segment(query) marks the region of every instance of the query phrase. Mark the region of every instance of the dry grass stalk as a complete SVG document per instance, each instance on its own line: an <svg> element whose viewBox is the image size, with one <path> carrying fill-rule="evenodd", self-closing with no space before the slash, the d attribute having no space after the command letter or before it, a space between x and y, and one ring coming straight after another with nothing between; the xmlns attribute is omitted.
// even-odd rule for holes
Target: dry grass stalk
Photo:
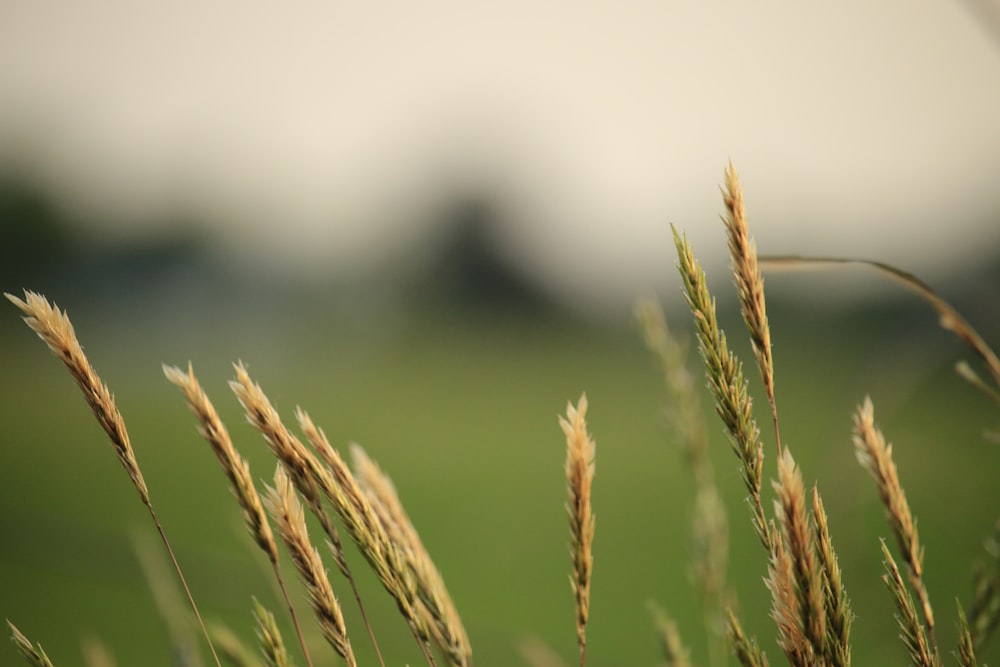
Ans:
<svg viewBox="0 0 1000 667"><path fill-rule="evenodd" d="M974 644L969 625L963 609L960 603L956 601L957 612L959 619L959 635L957 656L962 667L977 667L978 663L976 658Z"/></svg>
<svg viewBox="0 0 1000 667"><path fill-rule="evenodd" d="M586 626L589 614L590 590L593 565L592 553L595 527L595 519L591 509L592 485L595 469L596 445L591 435L587 432L586 413L588 406L586 396L582 395L576 407L568 403L565 417L559 417L559 424L566 438L567 450L565 469L568 499L566 507L570 525L572 572L571 580L576 606L576 628L581 667L586 663Z"/></svg>
<svg viewBox="0 0 1000 667"><path fill-rule="evenodd" d="M419 609L426 612L426 620L435 640L453 667L468 667L472 661L471 645L457 610L440 574L403 507L392 481L358 444L350 447L356 478L394 542L402 546L407 563L417 579L418 595L422 603Z"/></svg>
<svg viewBox="0 0 1000 667"><path fill-rule="evenodd" d="M372 504L340 455L330 444L324 432L318 428L305 411L297 409L296 414L300 427L313 447L324 458L326 465L321 464L313 458L310 459L311 472L315 481L343 521L350 535L385 588L394 598L401 613L408 624L429 664L434 665L435 661L428 645L433 635L419 610L420 605L416 577L407 564L401 547L392 540Z"/></svg>
<svg viewBox="0 0 1000 667"><path fill-rule="evenodd" d="M349 666L356 667L356 662L346 629L340 606L334 594L318 551L313 546L308 536L303 509L296 496L290 477L280 463L276 470L274 488L269 488L266 500L267 508L276 522L280 534L288 549L297 570L308 591L310 600L324 637Z"/></svg>
<svg viewBox="0 0 1000 667"><path fill-rule="evenodd" d="M185 591L189 603L208 645L216 664L221 665L199 611L150 499L148 488L136 460L124 420L115 403L113 394L99 376L84 353L68 315L40 294L26 290L23 300L5 292L6 297L24 313L24 320L38 335L55 355L60 358L80 388L89 407L108 436L118 458L147 509L172 562L173 567Z"/></svg>
<svg viewBox="0 0 1000 667"><path fill-rule="evenodd" d="M654 625L665 667L692 667L690 652L683 644L675 621L660 607L651 601L648 606Z"/></svg>
<svg viewBox="0 0 1000 667"><path fill-rule="evenodd" d="M695 483L695 500L692 518L690 565L693 579L702 599L709 650L709 665L717 666L725 665L727 648L724 635L725 617L726 578L729 534L727 514L715 480L715 475L708 451L708 438L700 407L698 388L687 366L687 346L680 343L669 329L662 308L653 299L645 299L637 303L636 312L646 344L660 364L668 394L665 409L671 430L683 449Z"/></svg>
<svg viewBox="0 0 1000 667"><path fill-rule="evenodd" d="M253 603L253 614L258 627L256 633L261 650L264 654L268 667L294 667L273 614L262 605L255 597Z"/></svg>
<svg viewBox="0 0 1000 667"><path fill-rule="evenodd" d="M817 557L814 536L815 529L807 511L804 486L800 470L786 448L778 459L778 480L773 484L776 492L775 511L783 544L787 550L793 573L792 583L797 601L796 607L799 613L797 634L808 643L808 647L798 647L796 653L810 656L810 665L826 654L825 650L827 627L823 577Z"/></svg>
<svg viewBox="0 0 1000 667"><path fill-rule="evenodd" d="M772 602L772 617L778 629L778 643L793 667L810 667L816 663L817 657L814 653L812 645L807 638L802 623L803 611L801 607L801 599L798 593L795 571L792 555L788 551L783 538L772 524L775 534L767 577L764 582L771 594Z"/></svg>
<svg viewBox="0 0 1000 667"><path fill-rule="evenodd" d="M17 647L22 656L32 667L53 667L53 664L46 654L41 644L33 645L29 639L12 623L8 619L7 623L12 635L12 639Z"/></svg>
<svg viewBox="0 0 1000 667"><path fill-rule="evenodd" d="M733 449L742 464L742 476L750 497L753 525L762 543L770 553L773 539L764 511L761 495L764 455L758 427L752 413L752 403L740 362L728 348L725 335L718 326L715 302L709 291L703 270L695 258L690 243L674 229L673 233L678 255L678 267L684 286L686 300L694 316L700 352L705 364L707 377L716 403L716 410L727 429Z"/></svg>
<svg viewBox="0 0 1000 667"><path fill-rule="evenodd" d="M752 346L771 409L777 448L780 454L781 444L774 390L774 372L771 339L766 310L763 278L759 269L755 241L750 237L745 205L743 189L734 165L731 160L725 171L725 185L723 195L726 212L723 219L727 232L733 272L735 277L742 315L750 334Z"/></svg>
<svg viewBox="0 0 1000 667"><path fill-rule="evenodd" d="M916 594L927 629L933 653L938 654L934 638L935 619L923 578L923 561L924 551L919 539L916 524L913 518L892 457L892 446L886 442L882 433L875 425L873 402L867 396L854 415L854 443L858 460L874 479L882 502L886 509L892 533L907 565L910 584Z"/></svg>
<svg viewBox="0 0 1000 667"><path fill-rule="evenodd" d="M936 650L932 648L925 628L919 617L910 594L903 580L896 563L883 540L881 545L886 571L883 580L893 595L898 612L897 621L901 631L900 637L903 641L910 655L912 663L920 667L937 667L939 663Z"/></svg>
<svg viewBox="0 0 1000 667"><path fill-rule="evenodd" d="M249 421L262 435L273 453L282 464L312 513L316 516L329 539L329 544L336 564L350 586L380 664L384 667L382 656L358 589L345 557L339 532L323 506L317 475L320 464L311 453L287 428L260 386L251 379L244 365L239 363L234 365L237 379L230 382L230 386L243 407Z"/></svg>
<svg viewBox="0 0 1000 667"><path fill-rule="evenodd" d="M311 667L312 661L293 605L278 563L278 553L275 541L262 504L250 473L249 463L239 454L217 412L195 376L190 363L186 373L176 367L163 365L165 377L183 392L191 410L197 417L199 424L199 432L210 445L230 483L231 489L241 507L248 530L255 541L268 557L292 620L307 664Z"/></svg>
<svg viewBox="0 0 1000 667"><path fill-rule="evenodd" d="M754 638L748 638L738 618L732 608L727 608L727 624L728 634L734 653L742 667L768 667L769 663L765 655Z"/></svg>
<svg viewBox="0 0 1000 667"><path fill-rule="evenodd" d="M850 633L853 615L843 582L838 560L830 536L826 511L817 488L814 486L812 495L815 524L815 539L823 576L824 594L827 622L826 631L825 656L831 667L849 667L851 662Z"/></svg>

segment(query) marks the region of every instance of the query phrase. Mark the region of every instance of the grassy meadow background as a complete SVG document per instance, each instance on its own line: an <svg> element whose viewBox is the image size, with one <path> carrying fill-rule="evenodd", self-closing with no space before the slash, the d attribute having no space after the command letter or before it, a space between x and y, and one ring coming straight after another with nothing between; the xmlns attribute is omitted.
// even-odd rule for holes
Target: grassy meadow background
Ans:
<svg viewBox="0 0 1000 667"><path fill-rule="evenodd" d="M418 299L393 316L357 316L323 290L247 290L241 299L142 292L110 281L81 285L43 275L32 285L68 310L91 361L116 395L158 512L205 618L224 622L252 644L251 594L273 609L293 638L264 559L251 543L219 467L180 395L162 376L161 362L183 365L189 359L258 480L270 480L275 466L262 439L245 421L226 383L233 375L230 363L241 358L288 421L297 404L308 410L338 448L356 440L388 471L465 619L478 666L522 664L517 645L528 637L541 637L572 663L575 650L562 470L565 442L555 418L585 390L590 403L589 426L597 441L595 565L588 650L590 665L655 665L660 659L646 604L654 599L674 614L697 663L707 662L700 608L689 583L686 546L693 487L682 456L663 428L663 381L630 318L598 324L552 308L504 304L476 308ZM954 646L954 599L970 597L970 572L998 515L1000 450L980 436L1000 423L995 407L950 371L965 351L936 325L932 312L907 294L828 305L820 298L795 298L785 287L797 279L773 275L769 302L783 440L801 465L806 483L819 481L857 620L853 628L855 664L903 664L905 653L896 631L892 598L883 585L878 537L890 535L873 484L855 460L850 437L852 409L869 392L894 454L926 548L926 574L944 651ZM0 314L0 613L46 649L56 665L81 665L80 644L96 637L107 644L121 665L172 665L168 635L136 556L136 541L156 538L147 514L64 368L4 302ZM764 584L765 556L752 532L737 463L704 396L717 479L728 508L731 531L730 576L747 630L755 634L775 664L781 664ZM419 653L391 602L351 546L349 554L389 664L420 664ZM727 275L709 275L730 341L745 363L751 356ZM361 662L375 662L348 592L333 576ZM310 618L306 624L320 664L334 663ZM671 309L670 324L686 337L692 331L687 311ZM970 318L996 345L996 323L966 309ZM969 305L970 286L957 284L944 293ZM17 664L15 648L0 646L0 664ZM769 430L764 431L769 478L775 461ZM818 296L838 275L810 279ZM995 641L979 660L997 663L1000 651ZM664 262L674 263L672 248L663 248ZM660 289L675 294L680 280Z"/></svg>

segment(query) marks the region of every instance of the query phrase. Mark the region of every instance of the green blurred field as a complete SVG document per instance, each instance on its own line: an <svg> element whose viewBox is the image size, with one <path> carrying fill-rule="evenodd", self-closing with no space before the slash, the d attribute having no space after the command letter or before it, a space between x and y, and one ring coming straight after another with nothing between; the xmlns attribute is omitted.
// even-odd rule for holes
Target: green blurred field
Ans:
<svg viewBox="0 0 1000 667"><path fill-rule="evenodd" d="M586 390L597 448L595 569L588 656L590 665L655 665L659 656L645 602L654 598L676 616L698 663L705 664L704 631L685 565L691 485L676 447L665 440L660 415L663 392L655 366L627 322L615 330L556 320L451 316L406 324L390 331L346 331L316 315L266 317L267 302L255 318L232 325L190 321L152 335L142 313L67 304L91 360L117 396L155 504L205 617L224 621L251 642L250 595L257 595L281 616L273 582L245 532L217 462L198 435L180 394L161 377L160 362L193 364L258 478L269 479L274 469L263 442L245 423L225 382L233 375L229 363L241 357L287 419L297 404L308 410L338 447L357 440L389 472L463 614L479 666L522 664L515 647L526 636L540 636L572 663L575 649L562 472L564 441L555 418ZM926 547L927 576L945 653L954 647L954 598L969 600L971 567L1000 510L1000 449L983 442L980 432L999 423L994 407L952 374L949 366L964 353L927 315L846 318L778 304L771 309L782 434L810 481L821 485L855 613L854 656L857 665L904 663L890 597L882 583L878 536L889 536L874 489L855 460L850 440L851 409L870 391L878 420L890 440ZM64 369L5 304L0 323L0 613L45 647L57 666L81 664L80 639L98 636L111 647L120 665L171 665L167 634L137 563L133 539L153 537L153 525ZM781 664L764 587L765 557L750 528L737 468L715 416L707 410L718 479L731 514L731 578L747 628L758 636L774 664ZM392 603L370 576L362 575L362 588L390 665L420 664L419 655ZM375 662L343 584L340 593L363 665ZM729 320L730 340L747 359L742 326ZM320 664L334 664L310 622ZM14 646L0 647L0 664L18 664ZM1000 662L997 640L980 661ZM769 471L773 463L771 434L765 429ZM678 312L673 323L688 332L688 319ZM356 573L364 572L363 560L352 551Z"/></svg>

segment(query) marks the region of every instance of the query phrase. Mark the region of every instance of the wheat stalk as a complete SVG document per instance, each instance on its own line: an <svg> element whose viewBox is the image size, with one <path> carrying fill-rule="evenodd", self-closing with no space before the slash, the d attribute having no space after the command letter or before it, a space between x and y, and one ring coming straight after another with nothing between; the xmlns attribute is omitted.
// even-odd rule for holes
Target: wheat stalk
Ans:
<svg viewBox="0 0 1000 667"><path fill-rule="evenodd" d="M173 567L183 587L190 605L217 666L221 665L206 627L161 524L151 502L149 491L135 456L123 418L115 403L113 394L99 376L84 353L68 315L40 294L26 290L24 300L5 292L5 297L24 313L24 320L64 364L80 388L89 407L108 436L118 458L147 509L172 562Z"/></svg>
<svg viewBox="0 0 1000 667"><path fill-rule="evenodd" d="M764 511L761 495L764 455L758 427L753 415L752 404L740 362L728 348L725 335L718 326L715 302L708 289L704 272L694 256L693 250L686 237L672 228L678 255L678 267L685 290L685 298L694 316L700 352L705 364L707 377L716 403L716 410L729 433L731 446L742 464L742 478L749 493L754 527L762 543L770 554L773 539Z"/></svg>
<svg viewBox="0 0 1000 667"><path fill-rule="evenodd" d="M743 189L734 165L731 160L725 171L725 184L723 195L726 213L722 218L727 232L733 273L735 278L743 318L750 334L752 347L770 406L778 453L782 450L774 389L774 372L771 339L766 309L763 279L758 264L756 245L749 232Z"/></svg>
<svg viewBox="0 0 1000 667"><path fill-rule="evenodd" d="M268 667L294 667L273 614L260 603L257 599L253 597L253 614L258 627L256 633L260 647L265 656Z"/></svg>
<svg viewBox="0 0 1000 667"><path fill-rule="evenodd" d="M275 472L275 487L267 489L266 506L276 522L280 534L288 549L294 564L309 594L310 600L324 636L337 653L344 659L349 667L356 667L357 663L348 637L341 609L330 584L318 551L314 548L309 538L303 510L296 496L291 479L280 463Z"/></svg>
<svg viewBox="0 0 1000 667"><path fill-rule="evenodd" d="M224 424L194 374L192 366L189 362L187 373L176 367L164 365L163 371L168 380L182 390L190 409L197 417L199 424L198 431L210 445L230 483L230 487L240 506L249 532L258 545L267 555L288 610L307 664L312 667L312 662L297 615L279 566L277 547L260 498L252 479L248 462L237 451Z"/></svg>
<svg viewBox="0 0 1000 667"><path fill-rule="evenodd" d="M812 495L815 524L815 538L823 575L824 597L827 618L825 652L826 658L832 667L849 667L851 662L851 654L849 642L853 616L843 582L838 560L830 536L826 511L816 486L814 486Z"/></svg>
<svg viewBox="0 0 1000 667"><path fill-rule="evenodd" d="M355 477L387 531L391 540L401 546L407 565L415 575L419 597L422 603L418 610L425 612L427 625L431 628L435 640L441 648L451 665L455 667L470 667L472 659L471 645L457 609L445 585L442 577L422 542L400 501L392 481L366 453L360 445L355 444L350 447Z"/></svg>
<svg viewBox="0 0 1000 667"><path fill-rule="evenodd" d="M589 614L591 580L593 565L592 553L595 527L595 520L591 508L592 485L595 469L596 444L587 430L586 415L588 404L584 394L575 407L568 403L565 417L559 417L559 424L566 438L567 453L565 467L568 499L566 507L570 525L572 571L571 582L576 604L576 629L581 667L586 664L586 626Z"/></svg>
<svg viewBox="0 0 1000 667"><path fill-rule="evenodd" d="M863 403L858 407L854 417L854 443L858 460L874 479L882 502L886 509L891 530L907 566L910 584L916 594L926 626L932 652L936 657L938 652L934 638L935 621L927 590L923 578L923 564L924 550L918 535L916 523L913 518L892 457L892 448L874 422L874 408L870 397L865 397Z"/></svg>
<svg viewBox="0 0 1000 667"><path fill-rule="evenodd" d="M329 539L329 543L336 564L350 586L380 664L384 667L382 656L354 578L347 564L338 530L322 505L321 494L315 474L319 464L311 453L287 428L261 387L251 379L244 365L240 362L234 365L236 379L230 382L230 386L245 411L248 420L262 435L273 453L282 464L312 513L316 516Z"/></svg>
<svg viewBox="0 0 1000 667"><path fill-rule="evenodd" d="M903 580L898 567L882 539L880 543L886 570L883 580L893 596L898 611L897 620L901 632L900 636L908 650L912 663L918 667L938 667L937 651L932 647L925 629L919 618L912 598Z"/></svg>

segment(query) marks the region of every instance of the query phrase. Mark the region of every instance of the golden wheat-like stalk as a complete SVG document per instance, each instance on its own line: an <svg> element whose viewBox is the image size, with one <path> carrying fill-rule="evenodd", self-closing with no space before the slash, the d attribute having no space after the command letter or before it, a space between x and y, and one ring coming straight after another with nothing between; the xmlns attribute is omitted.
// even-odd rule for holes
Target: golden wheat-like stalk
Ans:
<svg viewBox="0 0 1000 667"><path fill-rule="evenodd" d="M33 667L53 667L53 664L40 644L33 644L13 623L8 620L7 623L12 635L12 639L17 647L23 658Z"/></svg>
<svg viewBox="0 0 1000 667"><path fill-rule="evenodd" d="M920 620L913 600L903 580L898 567L884 541L880 540L880 544L886 570L883 580L893 596L898 611L897 620L901 632L900 636L910 655L912 663L919 667L937 667L939 663L936 650L932 646L924 625Z"/></svg>
<svg viewBox="0 0 1000 667"><path fill-rule="evenodd" d="M757 644L756 640L747 636L733 608L727 608L727 630L734 653L742 667L768 667L769 663L766 656Z"/></svg>
<svg viewBox="0 0 1000 667"><path fill-rule="evenodd" d="M416 577L419 597L423 604L419 608L426 616L427 625L431 628L435 640L452 666L456 667L470 667L472 659L471 645L457 609L445 585L443 578L431 558L398 497L395 487L386 473L371 459L360 445L354 444L350 448L356 478L388 532L391 539L403 548L403 553L409 567Z"/></svg>
<svg viewBox="0 0 1000 667"><path fill-rule="evenodd" d="M357 666L339 603L330 584L319 553L312 544L309 538L303 510L296 496L290 476L280 463L275 472L275 487L267 489L266 504L279 529L279 533L286 545L300 577L305 585L323 635L338 654L352 667Z"/></svg>
<svg viewBox="0 0 1000 667"><path fill-rule="evenodd" d="M590 592L593 563L593 546L595 522L591 507L592 495L592 485L595 469L596 443L587 431L586 416L588 405L585 394L579 400L576 406L568 403L565 417L559 417L559 424L566 438L567 453L565 467L568 499L566 506L570 527L572 571L571 582L576 604L576 629L581 667L586 663L586 627L589 615Z"/></svg>
<svg viewBox="0 0 1000 667"><path fill-rule="evenodd" d="M686 237L672 228L678 255L678 267L684 287L686 300L694 316L699 349L706 368L706 373L716 404L716 411L722 420L729 434L732 447L742 464L742 477L750 496L753 524L759 538L770 554L773 539L764 510L761 496L764 454L758 426L754 417L747 384L742 371L742 364L728 348L725 335L718 326L715 302L708 289L704 272L694 256L693 250Z"/></svg>
<svg viewBox="0 0 1000 667"><path fill-rule="evenodd" d="M326 465L321 464L313 458L310 462L313 478L342 520L353 540L385 588L395 600L399 610L408 624L426 660L432 665L437 664L429 648L433 634L419 609L421 604L416 578L407 563L401 546L391 539L387 530L369 499L340 455L330 444L324 432L319 429L304 410L297 409L296 414L300 427L315 450L321 453Z"/></svg>
<svg viewBox="0 0 1000 667"><path fill-rule="evenodd" d="M277 547L261 501L251 476L249 464L237 451L224 424L194 374L192 366L189 362L187 373L176 367L164 365L163 370L167 379L182 391L190 409L197 417L199 424L199 432L210 445L230 483L230 487L242 510L246 525L252 537L268 558L289 612L307 664L312 667L312 660L293 604L279 566Z"/></svg>
<svg viewBox="0 0 1000 667"><path fill-rule="evenodd" d="M734 165L731 160L725 171L725 184L723 195L726 213L722 218L726 228L733 272L735 278L743 318L750 334L752 347L770 406L778 451L782 451L774 390L774 372L771 339L766 309L763 278L758 263L756 245L750 236L743 189Z"/></svg>
<svg viewBox="0 0 1000 667"><path fill-rule="evenodd" d="M853 439L858 460L874 479L882 502L885 507L891 530L907 566L910 584L916 594L926 625L932 651L936 656L937 650L934 638L935 619L923 577L923 564L924 550L919 538L915 521L911 512L892 457L892 448L874 422L874 408L870 397L866 397L855 413Z"/></svg>
<svg viewBox="0 0 1000 667"><path fill-rule="evenodd" d="M5 293L6 298L24 313L24 320L30 328L36 332L54 354L62 361L81 390L88 405L107 435L119 460L148 511L169 556L216 664L222 667L207 629L150 499L149 491L135 456L123 418L116 405L113 394L99 376L84 353L68 315L40 294L26 290L24 300Z"/></svg>
<svg viewBox="0 0 1000 667"><path fill-rule="evenodd" d="M253 615L257 625L256 633L261 650L265 657L268 667L295 667L288 652L276 621L274 615L255 598L253 598Z"/></svg>
<svg viewBox="0 0 1000 667"><path fill-rule="evenodd" d="M312 513L316 516L329 539L329 544L336 564L350 586L380 664L384 667L382 656L358 589L345 557L339 532L323 505L317 475L319 463L308 449L289 431L259 384L252 380L242 362L234 365L236 379L230 382L230 386L245 411L248 420L262 435L273 453L282 464Z"/></svg>
<svg viewBox="0 0 1000 667"><path fill-rule="evenodd" d="M773 483L776 492L775 511L783 543L787 550L793 573L793 588L797 598L798 622L798 632L802 639L808 643L808 647L798 647L797 653L810 656L810 662L825 654L826 630L826 613L823 581L816 553L813 524L806 508L806 500L801 471L795 463L789 450L785 449L778 460L778 479Z"/></svg>
<svg viewBox="0 0 1000 667"><path fill-rule="evenodd" d="M827 617L825 655L831 667L849 667L851 662L850 639L850 631L853 620L850 604L843 582L839 562L830 537L826 511L816 486L814 486L812 495L816 542L823 576L824 598Z"/></svg>

